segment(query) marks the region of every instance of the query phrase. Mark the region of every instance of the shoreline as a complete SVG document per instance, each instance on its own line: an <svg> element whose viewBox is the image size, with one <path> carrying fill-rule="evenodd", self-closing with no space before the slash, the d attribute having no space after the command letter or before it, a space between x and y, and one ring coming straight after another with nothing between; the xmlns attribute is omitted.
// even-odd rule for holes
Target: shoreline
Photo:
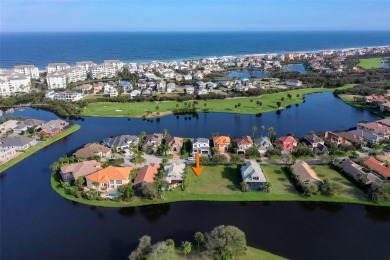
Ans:
<svg viewBox="0 0 390 260"><path fill-rule="evenodd" d="M390 202L383 202L379 203L368 201L355 200L337 197L328 197L322 196L321 198L313 197L305 197L298 195L292 194L286 197L282 195L278 196L281 198L275 198L275 195L271 194L271 198L245 199L241 198L248 194L255 193L259 195L268 195L257 192L245 192L242 196L238 196L235 198L226 198L228 195L219 195L219 198L215 198L214 194L211 199L207 199L208 194L189 194L195 197L191 199L186 198L178 199L152 200L141 200L126 202L107 201L89 200L82 198L75 198L74 196L67 194L65 190L60 183L53 174L50 175L50 186L55 193L64 199L85 205L109 208L122 208L139 207L144 206L165 204L181 202L233 202L310 202L333 203L339 203L352 204L366 206L386 207L390 207ZM169 197L168 192L165 196Z"/></svg>
<svg viewBox="0 0 390 260"><path fill-rule="evenodd" d="M242 114L253 115L261 113L267 113L275 111L280 111L285 109L289 106L298 105L304 102L306 95L333 92L338 89L352 88L356 84L347 84L338 88L309 88L297 89L270 94L266 94L259 96L221 99L211 99L206 101L202 100L196 100L199 102L198 113L223 113ZM136 118L142 118L145 116L146 119L159 118L165 116L174 114L175 104L185 104L185 102L169 101L153 102L148 101L144 102L138 102L134 103L130 102L125 103L111 102L97 102L91 103L81 112L81 116L90 117L113 117ZM238 101L247 102L247 105L252 107L235 111L230 108L235 105L233 103ZM129 107L135 104L146 106L145 110L136 112L127 110ZM280 101L281 96L285 97L289 94L292 94L292 99L286 98L283 102L282 106L278 109L276 102ZM155 106L158 104L166 106L165 108L161 107L159 110L160 115L154 114L155 110ZM93 109L102 109L107 107L111 110L102 110L98 113L94 112ZM264 103L259 107L256 105L256 101L260 101ZM147 111L153 111L150 115L146 115ZM203 106L202 103L207 103L207 107ZM209 111L203 111L205 107ZM301 96L296 97L297 93ZM92 111L88 111L89 108L91 110L92 106ZM253 103L249 101L253 99ZM216 108L211 107L216 105Z"/></svg>
<svg viewBox="0 0 390 260"><path fill-rule="evenodd" d="M27 158L33 155L42 149L66 137L79 130L82 126L75 124L70 127L64 131L53 137L44 141L44 142L33 147L31 147L24 151L22 154L15 158L1 165L0 166L0 174Z"/></svg>

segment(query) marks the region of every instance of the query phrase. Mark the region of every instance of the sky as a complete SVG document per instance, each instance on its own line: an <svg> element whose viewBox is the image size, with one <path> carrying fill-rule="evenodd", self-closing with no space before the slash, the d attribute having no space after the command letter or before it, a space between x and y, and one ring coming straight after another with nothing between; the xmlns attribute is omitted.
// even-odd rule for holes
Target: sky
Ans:
<svg viewBox="0 0 390 260"><path fill-rule="evenodd" d="M313 31L336 30L390 30L390 0L243 0L0 0L0 32L73 32L118 31Z"/></svg>

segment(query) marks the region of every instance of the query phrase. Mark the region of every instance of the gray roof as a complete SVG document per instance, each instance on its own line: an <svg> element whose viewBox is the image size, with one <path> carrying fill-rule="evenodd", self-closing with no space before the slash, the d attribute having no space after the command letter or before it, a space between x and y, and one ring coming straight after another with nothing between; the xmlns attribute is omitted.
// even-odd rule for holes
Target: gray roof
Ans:
<svg viewBox="0 0 390 260"><path fill-rule="evenodd" d="M39 126L45 123L44 121L35 119L26 119L26 120L21 123L21 124L14 128L15 130L24 129L26 127L28 128L34 126Z"/></svg>
<svg viewBox="0 0 390 260"><path fill-rule="evenodd" d="M373 174L372 173L363 171L363 167L357 164L348 158L345 159L344 158L340 164L340 167L353 178L357 181L362 180L364 184L369 184L374 183L379 184L383 181Z"/></svg>
<svg viewBox="0 0 390 260"><path fill-rule="evenodd" d="M257 148L268 147L272 147L272 144L268 137L262 137L254 139L254 144Z"/></svg>
<svg viewBox="0 0 390 260"><path fill-rule="evenodd" d="M35 139L23 136L16 136L14 137L9 137L1 139L0 140L0 147L17 147L24 146L30 143L35 140Z"/></svg>
<svg viewBox="0 0 390 260"><path fill-rule="evenodd" d="M304 135L303 138L311 143L319 142L323 142L323 140L321 138L314 134L306 134L308 135Z"/></svg>
<svg viewBox="0 0 390 260"><path fill-rule="evenodd" d="M132 135L119 135L121 136L110 137L103 140L103 143L110 147L119 147L119 148L130 144L133 143L138 143L138 136Z"/></svg>
<svg viewBox="0 0 390 260"><path fill-rule="evenodd" d="M265 177L260 166L257 162L250 160L248 162L247 160L245 165L241 167L241 174L243 181L248 182L257 182L261 183L263 182L267 182ZM259 179L254 179L254 178L258 178Z"/></svg>
<svg viewBox="0 0 390 260"><path fill-rule="evenodd" d="M183 175L185 167L185 164L183 163L174 163L166 168L165 177L166 179L170 181L175 180L183 180Z"/></svg>
<svg viewBox="0 0 390 260"><path fill-rule="evenodd" d="M196 139L191 139L191 142L194 143L204 143L209 145L209 139L205 138L194 138Z"/></svg>

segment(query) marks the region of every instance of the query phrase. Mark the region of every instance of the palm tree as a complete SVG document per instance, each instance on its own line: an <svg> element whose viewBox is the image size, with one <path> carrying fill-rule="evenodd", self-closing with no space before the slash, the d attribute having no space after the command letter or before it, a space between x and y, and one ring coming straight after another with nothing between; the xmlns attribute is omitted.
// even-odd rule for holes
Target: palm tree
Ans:
<svg viewBox="0 0 390 260"><path fill-rule="evenodd" d="M196 232L194 236L195 241L198 243L198 253L199 251L200 243L203 243L204 241L204 237L203 233L199 232Z"/></svg>
<svg viewBox="0 0 390 260"><path fill-rule="evenodd" d="M190 253L192 248L192 244L188 241L183 241L181 245L182 249L183 254L184 253L185 258L186 260L186 255Z"/></svg>
<svg viewBox="0 0 390 260"><path fill-rule="evenodd" d="M254 135L257 130L257 126L252 126L251 128L252 134L252 138L254 138Z"/></svg>
<svg viewBox="0 0 390 260"><path fill-rule="evenodd" d="M95 186L96 190L96 195L98 196L99 189L100 183L98 182L93 182L93 186Z"/></svg>
<svg viewBox="0 0 390 260"><path fill-rule="evenodd" d="M245 192L248 190L248 183L247 183L244 181L243 181L240 183L241 189L244 193Z"/></svg>
<svg viewBox="0 0 390 260"><path fill-rule="evenodd" d="M263 137L263 131L264 131L266 127L263 125L261 127L262 132L261 133L261 137Z"/></svg>
<svg viewBox="0 0 390 260"><path fill-rule="evenodd" d="M269 193L272 186L270 182L265 182L267 183L264 183L263 187L263 191L266 191L264 192Z"/></svg>

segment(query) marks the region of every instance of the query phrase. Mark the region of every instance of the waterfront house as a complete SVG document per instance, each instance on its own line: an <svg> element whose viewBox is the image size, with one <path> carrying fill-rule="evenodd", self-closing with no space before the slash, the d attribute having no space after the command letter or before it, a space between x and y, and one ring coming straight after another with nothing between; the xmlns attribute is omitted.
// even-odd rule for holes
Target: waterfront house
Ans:
<svg viewBox="0 0 390 260"><path fill-rule="evenodd" d="M124 151L129 149L131 147L129 146L134 146L138 145L139 141L139 140L138 136L132 135L121 135L119 136L118 136L106 138L103 140L103 144L111 148L113 148L117 150L118 151Z"/></svg>
<svg viewBox="0 0 390 260"><path fill-rule="evenodd" d="M19 122L16 120L9 120L1 124L0 125L0 132L3 134L8 132L11 131L18 126Z"/></svg>
<svg viewBox="0 0 390 260"><path fill-rule="evenodd" d="M244 136L241 138L236 138L233 140L234 144L237 149L237 153L245 154L246 150L251 147L253 146L253 141L251 137L249 136Z"/></svg>
<svg viewBox="0 0 390 260"><path fill-rule="evenodd" d="M383 112L389 112L390 110L390 102L388 102L380 104L380 111Z"/></svg>
<svg viewBox="0 0 390 260"><path fill-rule="evenodd" d="M106 146L96 143L91 143L84 145L84 147L78 150L73 154L75 157L82 158L89 158L96 157L105 158L107 159L111 157L111 149L106 147Z"/></svg>
<svg viewBox="0 0 390 260"><path fill-rule="evenodd" d="M196 139L191 139L192 147L192 155L195 155L195 153L199 153L200 155L207 156L211 155L210 150L210 143L209 139L205 138L194 138Z"/></svg>
<svg viewBox="0 0 390 260"><path fill-rule="evenodd" d="M261 155L262 154L263 154L268 150L273 148L273 146L271 142L268 137L264 136L265 137L260 137L255 139L254 142L254 144L258 149Z"/></svg>
<svg viewBox="0 0 390 260"><path fill-rule="evenodd" d="M139 188L144 184L148 183L152 183L155 181L154 178L158 173L158 169L160 168L160 165L155 163L148 165L141 168L140 169L133 184L134 188Z"/></svg>
<svg viewBox="0 0 390 260"><path fill-rule="evenodd" d="M324 146L324 140L316 135L314 134L307 134L303 136L303 138L304 142L308 144L308 146L312 148L316 148L320 145Z"/></svg>
<svg viewBox="0 0 390 260"><path fill-rule="evenodd" d="M348 158L344 158L339 161L335 161L334 164L339 167L342 171L352 177L355 181L360 182L365 185L377 184L381 184L382 180L373 174L366 170L361 166L352 161L352 160Z"/></svg>
<svg viewBox="0 0 390 260"><path fill-rule="evenodd" d="M318 186L322 184L322 181L313 170L306 162L302 161L295 161L297 162L293 165L292 166L292 170L294 174L298 175L300 180L305 184L313 184Z"/></svg>
<svg viewBox="0 0 390 260"><path fill-rule="evenodd" d="M381 95L368 95L370 96L365 96L364 99L366 103L383 103L387 102L387 98L385 96Z"/></svg>
<svg viewBox="0 0 390 260"><path fill-rule="evenodd" d="M154 133L146 136L143 146L143 149L150 149L156 148L161 145L163 138L163 134L159 133Z"/></svg>
<svg viewBox="0 0 390 260"><path fill-rule="evenodd" d="M282 152L286 153L290 153L290 152L294 151L297 146L298 142L297 141L294 137L290 136L282 136L275 142L275 146L280 147L282 151Z"/></svg>
<svg viewBox="0 0 390 260"><path fill-rule="evenodd" d="M35 119L27 119L13 129L13 132L17 134L21 134L21 133L26 131L31 128L34 127L38 128L45 123L44 121Z"/></svg>
<svg viewBox="0 0 390 260"><path fill-rule="evenodd" d="M61 167L60 172L61 177L63 181L65 181L69 182L78 179L76 178L84 177L97 171L101 169L100 163L95 160L91 160L89 161L85 161L77 163L75 163L67 165Z"/></svg>
<svg viewBox="0 0 390 260"><path fill-rule="evenodd" d="M4 162L8 160L13 157L16 154L16 150L13 148L1 148L0 146L0 162Z"/></svg>
<svg viewBox="0 0 390 260"><path fill-rule="evenodd" d="M170 147L170 151L167 152L169 153L176 152L180 152L182 150L183 144L183 138L177 137L171 137L166 139L165 144L166 145L169 147Z"/></svg>
<svg viewBox="0 0 390 260"><path fill-rule="evenodd" d="M364 159L364 165L375 173L379 174L384 177L382 178L389 179L390 181L390 167L386 166L385 165L385 164L379 161L373 157L370 156Z"/></svg>
<svg viewBox="0 0 390 260"><path fill-rule="evenodd" d="M214 148L218 151L222 153L224 153L228 151L228 148L231 142L231 141L230 137L226 136L216 136L212 138L214 139L213 140Z"/></svg>
<svg viewBox="0 0 390 260"><path fill-rule="evenodd" d="M330 142L335 143L338 145L342 144L343 145L352 145L352 143L341 136L337 133L332 132L330 131L326 131L324 134L324 139Z"/></svg>
<svg viewBox="0 0 390 260"><path fill-rule="evenodd" d="M0 148L3 149L14 149L17 151L23 151L27 149L36 145L36 139L23 136L11 136L13 137L9 137L1 139L0 140Z"/></svg>
<svg viewBox="0 0 390 260"><path fill-rule="evenodd" d="M365 129L373 132L377 134L382 134L385 139L389 139L390 135L390 127L386 125L376 122L372 122L370 123L358 123L357 129Z"/></svg>
<svg viewBox="0 0 390 260"><path fill-rule="evenodd" d="M185 164L183 163L174 163L166 167L164 176L166 180L170 185L172 187L174 187L183 182L183 177L185 169Z"/></svg>
<svg viewBox="0 0 390 260"><path fill-rule="evenodd" d="M52 120L45 123L41 126L41 130L39 133L47 137L52 137L60 133L68 126L69 126L69 123L63 120L57 119L56 120Z"/></svg>
<svg viewBox="0 0 390 260"><path fill-rule="evenodd" d="M247 183L249 187L253 190L260 189L263 184L267 182L267 181L260 166L256 161L250 160L245 162L247 163L240 169L242 180Z"/></svg>
<svg viewBox="0 0 390 260"><path fill-rule="evenodd" d="M129 184L129 176L134 167L120 167L108 166L108 167L97 171L89 175L85 176L87 185L88 188L92 189L96 189L100 191L111 192L116 192L119 187L125 184Z"/></svg>

